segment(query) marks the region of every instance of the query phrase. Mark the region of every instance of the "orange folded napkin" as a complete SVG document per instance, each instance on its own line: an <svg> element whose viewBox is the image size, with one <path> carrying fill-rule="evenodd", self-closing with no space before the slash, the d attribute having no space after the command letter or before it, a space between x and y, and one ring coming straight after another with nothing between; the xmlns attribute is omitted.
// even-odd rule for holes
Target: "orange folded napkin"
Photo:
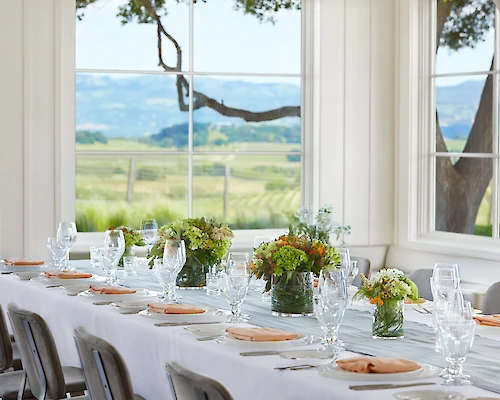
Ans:
<svg viewBox="0 0 500 400"><path fill-rule="evenodd" d="M420 365L412 361L402 358L386 358L366 356L361 356L337 361L337 365L343 370L352 372L363 373L389 373L408 372L417 370L421 368Z"/></svg>
<svg viewBox="0 0 500 400"><path fill-rule="evenodd" d="M473 319L481 325L486 326L494 326L499 327L500 325L500 315L481 315L483 316L476 315L478 316L473 316Z"/></svg>
<svg viewBox="0 0 500 400"><path fill-rule="evenodd" d="M92 278L92 274L90 273L79 272L73 271L45 271L44 274L50 279L81 279Z"/></svg>
<svg viewBox="0 0 500 400"><path fill-rule="evenodd" d="M404 302L406 304L420 304L426 302L426 299L422 298L420 298L416 301L414 301L408 298L406 298Z"/></svg>
<svg viewBox="0 0 500 400"><path fill-rule="evenodd" d="M136 293L136 289L132 289L123 287L110 286L90 285L90 291L91 293L102 294L132 294Z"/></svg>
<svg viewBox="0 0 500 400"><path fill-rule="evenodd" d="M232 337L240 340L251 341L283 341L296 339L299 335L295 333L287 332L275 329L267 328L230 328L225 331Z"/></svg>
<svg viewBox="0 0 500 400"><path fill-rule="evenodd" d="M147 304L149 311L161 314L200 314L205 312L206 310L202 308L194 306L183 304L154 303Z"/></svg>
<svg viewBox="0 0 500 400"><path fill-rule="evenodd" d="M40 265L44 264L44 261L31 259L21 258L6 258L4 260L7 265L26 266Z"/></svg>

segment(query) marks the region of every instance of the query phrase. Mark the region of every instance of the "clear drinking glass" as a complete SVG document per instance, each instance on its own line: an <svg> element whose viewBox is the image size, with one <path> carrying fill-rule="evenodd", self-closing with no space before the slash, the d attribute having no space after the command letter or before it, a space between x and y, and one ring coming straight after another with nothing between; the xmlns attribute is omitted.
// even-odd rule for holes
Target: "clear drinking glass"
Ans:
<svg viewBox="0 0 500 400"><path fill-rule="evenodd" d="M437 288L446 288L458 290L460 286L460 280L458 266L457 264L440 263L436 263L434 267L433 273L432 277Z"/></svg>
<svg viewBox="0 0 500 400"><path fill-rule="evenodd" d="M344 350L345 346L338 338L338 332L344 315L348 300L344 271L341 269L337 269L330 271L322 271L319 282L319 295L314 297L314 311L319 324L325 335L323 341L324 347L322 350L335 353Z"/></svg>
<svg viewBox="0 0 500 400"><path fill-rule="evenodd" d="M101 255L101 265L106 274L107 278L106 283L110 285L117 285L117 281L116 272L119 261L125 250L125 243L123 233L121 230L109 230L105 232L104 246Z"/></svg>
<svg viewBox="0 0 500 400"><path fill-rule="evenodd" d="M66 255L66 249L61 247L58 243L57 239L54 237L49 237L47 240L47 247L51 253L54 264L57 269L60 270L64 269L63 265Z"/></svg>
<svg viewBox="0 0 500 400"><path fill-rule="evenodd" d="M350 255L350 253L348 249L346 248L339 248L337 249L340 255L341 259L341 265L339 265L339 267L345 269L349 269L351 264Z"/></svg>
<svg viewBox="0 0 500 400"><path fill-rule="evenodd" d="M241 314L241 306L246 296L248 289L251 274L250 270L250 266L248 262L244 263L238 263L230 262L228 258L228 264L225 272L221 274L221 289L225 296L231 308L231 312L232 314L228 322L235 323L245 320Z"/></svg>
<svg viewBox="0 0 500 400"><path fill-rule="evenodd" d="M123 259L124 275L127 276L135 276L137 275L137 271L136 271L138 263L137 258L136 256L124 256Z"/></svg>
<svg viewBox="0 0 500 400"><path fill-rule="evenodd" d="M148 252L149 254L150 249L157 239L158 224L157 223L155 219L147 219L142 221L141 220L140 229L142 232L144 240L146 244Z"/></svg>
<svg viewBox="0 0 500 400"><path fill-rule="evenodd" d="M163 290L163 301L169 303L177 303L177 298L175 290L176 286L177 277L186 261L186 255L185 242L182 240L166 240L163 259L155 260L154 267L154 271Z"/></svg>
<svg viewBox="0 0 500 400"><path fill-rule="evenodd" d="M100 250L101 252L103 248L98 246L90 246L90 259L92 267L99 268L101 267L100 262Z"/></svg>
<svg viewBox="0 0 500 400"><path fill-rule="evenodd" d="M241 271L241 273L247 273L251 276L251 265L249 261L249 254L242 252L229 252L227 259L227 265L226 267L227 271Z"/></svg>
<svg viewBox="0 0 500 400"><path fill-rule="evenodd" d="M65 249L66 255L64 263L64 268L69 269L69 265L68 261L69 257L69 252L71 248L74 244L76 240L77 235L77 231L75 222L60 222L58 228L56 237L58 243L61 248Z"/></svg>
<svg viewBox="0 0 500 400"><path fill-rule="evenodd" d="M350 265L348 269L346 269L345 274L346 283L347 287L352 286L354 280L357 276L359 271L357 267L357 261L350 261Z"/></svg>
<svg viewBox="0 0 500 400"><path fill-rule="evenodd" d="M215 296L219 296L221 292L220 287L221 274L218 272L210 272L206 273L206 291L207 295Z"/></svg>
<svg viewBox="0 0 500 400"><path fill-rule="evenodd" d="M464 374L462 365L466 358L473 344L475 329L475 322L461 317L444 318L439 324L438 329L438 334L442 352L448 364L447 369L448 372L444 377L443 385L452 386L463 386L472 384L470 376Z"/></svg>

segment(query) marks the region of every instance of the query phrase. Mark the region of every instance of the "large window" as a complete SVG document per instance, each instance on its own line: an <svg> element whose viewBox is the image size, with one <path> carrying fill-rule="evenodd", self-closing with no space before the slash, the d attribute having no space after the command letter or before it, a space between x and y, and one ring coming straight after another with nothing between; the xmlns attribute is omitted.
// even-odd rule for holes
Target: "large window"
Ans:
<svg viewBox="0 0 500 400"><path fill-rule="evenodd" d="M301 0L272 1L242 0L77 0L76 66L76 220L79 232L100 231L119 225L137 226L142 218L155 217L160 224L190 216L214 216L229 223L235 229L283 228L301 203L301 182L304 150L302 136Z"/></svg>
<svg viewBox="0 0 500 400"><path fill-rule="evenodd" d="M431 79L434 94L429 121L434 135L427 145L431 155L429 168L430 184L429 206L432 213L431 230L499 238L499 149L498 121L499 111L498 80L500 75L498 60L495 56L499 47L495 26L498 22L498 11L493 0L463 0L457 1L435 0L434 31L431 48L434 70Z"/></svg>

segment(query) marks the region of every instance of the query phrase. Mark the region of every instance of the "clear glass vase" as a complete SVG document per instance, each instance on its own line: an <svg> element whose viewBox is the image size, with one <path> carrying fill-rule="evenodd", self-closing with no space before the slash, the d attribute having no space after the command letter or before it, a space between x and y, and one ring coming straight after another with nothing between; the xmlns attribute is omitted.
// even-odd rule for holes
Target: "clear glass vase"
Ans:
<svg viewBox="0 0 500 400"><path fill-rule="evenodd" d="M404 301L386 301L381 305L376 304L373 318L372 337L379 339L399 339L404 337L404 332L403 328L404 320Z"/></svg>
<svg viewBox="0 0 500 400"><path fill-rule="evenodd" d="M211 271L210 270L209 266L201 264L195 257L191 257L187 259L186 258L186 262L178 276L177 284L180 288L191 289L200 289L206 286L206 273Z"/></svg>
<svg viewBox="0 0 500 400"><path fill-rule="evenodd" d="M314 308L313 303L313 274L310 272L293 272L288 280L285 275L281 277L272 277L271 293L272 314L278 316L296 317L299 316L309 316L313 315Z"/></svg>

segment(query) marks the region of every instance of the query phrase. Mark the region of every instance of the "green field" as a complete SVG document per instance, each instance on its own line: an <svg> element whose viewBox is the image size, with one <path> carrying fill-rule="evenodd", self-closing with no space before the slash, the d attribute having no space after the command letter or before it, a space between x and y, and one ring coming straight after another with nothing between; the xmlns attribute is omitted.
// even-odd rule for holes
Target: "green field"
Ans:
<svg viewBox="0 0 500 400"><path fill-rule="evenodd" d="M100 231L112 226L125 225L137 227L141 219L155 217L160 224L188 216L188 157L184 155L143 155L139 156L103 155L77 155L76 196L76 217L79 231ZM234 229L269 228L286 227L289 219L300 205L300 163L283 155L253 155L223 156L194 155L193 160L193 216L214 216L229 223ZM151 146L124 139L111 140L106 144L78 145L76 150L132 150L159 150ZM297 150L297 144L239 143L246 150ZM135 171L130 178L130 168ZM130 186L132 195L128 194Z"/></svg>

